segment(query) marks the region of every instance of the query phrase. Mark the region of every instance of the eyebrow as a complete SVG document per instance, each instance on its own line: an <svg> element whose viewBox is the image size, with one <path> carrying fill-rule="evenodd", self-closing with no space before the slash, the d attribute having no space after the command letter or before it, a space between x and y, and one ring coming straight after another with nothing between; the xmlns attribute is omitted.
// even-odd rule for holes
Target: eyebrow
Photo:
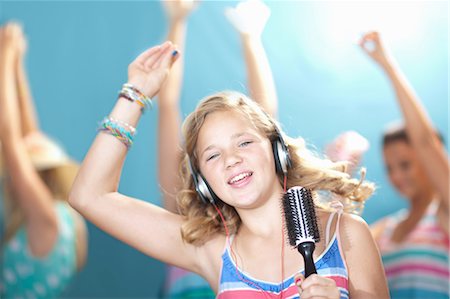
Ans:
<svg viewBox="0 0 450 299"><path fill-rule="evenodd" d="M230 139L236 139L244 135L249 134L251 133L243 132L239 132L241 133L236 133L232 135ZM214 148L214 145L209 145L209 146L205 148L202 152L199 157L202 157L206 151L210 150Z"/></svg>

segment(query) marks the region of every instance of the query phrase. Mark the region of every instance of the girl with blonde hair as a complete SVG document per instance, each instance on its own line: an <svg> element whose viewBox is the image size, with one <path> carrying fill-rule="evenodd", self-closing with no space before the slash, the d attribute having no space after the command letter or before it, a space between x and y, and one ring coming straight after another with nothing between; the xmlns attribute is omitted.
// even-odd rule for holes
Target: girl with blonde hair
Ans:
<svg viewBox="0 0 450 299"><path fill-rule="evenodd" d="M281 204L283 189L300 184L315 191L327 190L352 200L365 200L373 190L371 184L349 178L340 165L316 158L307 151L302 142L285 137L277 128L276 123L253 101L235 92L221 93L205 98L187 118L183 126L185 145L181 169L183 187L178 196L182 215L175 214L151 204L119 193L120 174L128 148L133 144L136 126L144 108L149 105L150 98L156 95L179 54L172 43L168 42L143 52L128 68L128 83L123 86L118 100L110 115L103 121L98 134L81 167L70 196L70 204L100 228L133 247L152 257L199 274L206 279L219 298L300 298L322 297L327 298L388 298L388 293L379 254L367 226L361 218L337 211L331 212L318 210L318 221L325 230L325 237L317 243L314 258L318 274L314 274L305 279L302 273L304 262L300 255L285 242ZM292 155L292 167L287 162L287 154Z"/></svg>

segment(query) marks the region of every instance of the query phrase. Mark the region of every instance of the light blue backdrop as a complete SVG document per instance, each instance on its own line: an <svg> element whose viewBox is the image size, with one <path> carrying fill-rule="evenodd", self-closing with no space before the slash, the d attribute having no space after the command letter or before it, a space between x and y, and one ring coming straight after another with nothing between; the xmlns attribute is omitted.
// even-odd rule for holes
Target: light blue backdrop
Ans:
<svg viewBox="0 0 450 299"><path fill-rule="evenodd" d="M377 183L379 189L366 205L364 217L369 223L406 205L386 180L380 152L380 135L385 124L401 117L391 88L379 69L365 57L356 44L359 34L375 26L382 31L404 71L416 89L436 126L448 137L448 1L422 2L296 2L274 1L267 3L273 12L263 37L276 82L280 101L279 118L290 135L303 137L319 149L344 130L355 129L369 139L371 146L362 163L367 166L369 179ZM43 129L63 143L73 157L81 161L94 137L98 121L109 112L115 101L118 90L127 77L127 65L144 49L164 40L167 28L164 12L159 1L150 2L110 1L0 1L0 22L14 19L23 23L29 42L27 65L33 93ZM182 107L184 115L191 111L199 99L210 93L224 89L236 89L245 92L245 71L238 36L223 15L224 8L236 4L231 2L204 1L190 18L185 55L186 60ZM109 298L156 297L163 280L164 266L106 235L90 224L90 247L88 264L66 293L66 297L93 298ZM156 173L156 108L145 115L139 126L137 141L128 156L120 187L121 192L159 204L159 194Z"/></svg>

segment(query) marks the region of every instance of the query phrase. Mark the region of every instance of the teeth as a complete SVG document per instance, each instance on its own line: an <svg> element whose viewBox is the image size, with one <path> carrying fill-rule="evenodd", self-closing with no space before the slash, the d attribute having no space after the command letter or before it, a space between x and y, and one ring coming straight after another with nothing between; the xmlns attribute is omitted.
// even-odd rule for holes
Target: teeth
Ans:
<svg viewBox="0 0 450 299"><path fill-rule="evenodd" d="M232 178L232 179L228 182L232 184L245 178L251 175L251 174L247 172L248 173L242 173Z"/></svg>

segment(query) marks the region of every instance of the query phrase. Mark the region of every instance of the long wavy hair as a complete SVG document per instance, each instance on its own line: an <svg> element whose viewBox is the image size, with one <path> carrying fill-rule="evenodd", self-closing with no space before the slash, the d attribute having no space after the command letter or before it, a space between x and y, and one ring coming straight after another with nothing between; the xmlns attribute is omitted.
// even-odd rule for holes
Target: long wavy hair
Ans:
<svg viewBox="0 0 450 299"><path fill-rule="evenodd" d="M182 180L182 187L177 196L177 200L181 215L185 216L186 220L181 229L182 236L185 241L199 246L216 234L225 234L224 228L219 215L213 205L203 203L196 192L189 166L189 160L197 170L198 168L198 160L195 153L199 132L209 114L220 111L232 111L240 114L251 122L258 131L272 142L277 138L276 123L274 119L262 110L258 104L241 93L230 91L224 91L204 98L193 112L186 118L182 128L184 139L183 158L180 167L180 173ZM327 159L320 158L307 148L302 138L290 138L280 131L288 147L292 162L292 167L288 170L287 179L287 188L295 186L302 186L308 188L314 192L325 191L340 199L347 211L351 211L360 206L374 192L374 184L364 181L365 172L363 171L360 179L352 179L346 172L346 163L334 163ZM235 208L219 200L217 206L221 211L231 234L237 233L241 222L240 218ZM279 177L279 183L282 184L283 177Z"/></svg>

